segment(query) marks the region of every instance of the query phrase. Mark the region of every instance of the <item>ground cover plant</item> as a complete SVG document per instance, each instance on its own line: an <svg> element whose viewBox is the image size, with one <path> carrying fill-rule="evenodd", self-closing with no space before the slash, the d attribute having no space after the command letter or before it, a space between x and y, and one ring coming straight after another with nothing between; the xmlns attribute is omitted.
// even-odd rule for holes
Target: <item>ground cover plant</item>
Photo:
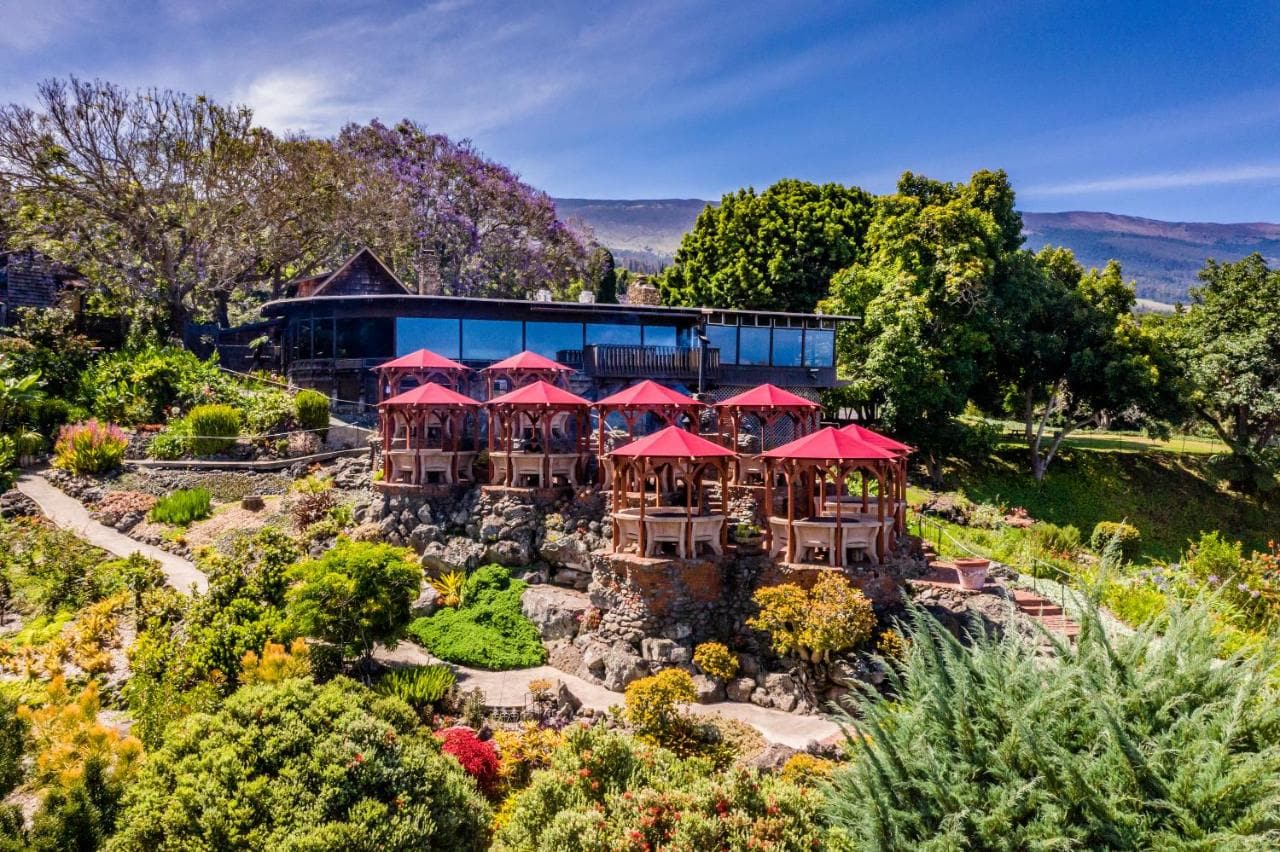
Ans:
<svg viewBox="0 0 1280 852"><path fill-rule="evenodd" d="M521 597L526 584L523 580L513 579L507 569L497 565L480 567L467 578L461 594L461 605L455 608L444 608L430 616L417 619L409 625L408 632L434 655L446 661L493 670L523 668L538 665L545 661L546 653L538 629L521 611Z"/></svg>
<svg viewBox="0 0 1280 852"><path fill-rule="evenodd" d="M156 501L149 513L149 518L156 522L185 527L194 521L208 517L212 512L211 496L208 490L201 487L189 489L180 489Z"/></svg>
<svg viewBox="0 0 1280 852"><path fill-rule="evenodd" d="M967 646L922 612L914 612L912 640L900 667L890 672L892 699L868 692L861 700L848 746L854 762L834 774L827 811L841 848L915 849L920 848L1265 848L1280 840L1280 714L1273 658L1228 654L1203 604L1186 610L1173 603L1161 624L1126 636L1108 638L1094 610L1087 613L1077 644L1056 644L1050 657L1016 635L999 640L976 634Z"/></svg>

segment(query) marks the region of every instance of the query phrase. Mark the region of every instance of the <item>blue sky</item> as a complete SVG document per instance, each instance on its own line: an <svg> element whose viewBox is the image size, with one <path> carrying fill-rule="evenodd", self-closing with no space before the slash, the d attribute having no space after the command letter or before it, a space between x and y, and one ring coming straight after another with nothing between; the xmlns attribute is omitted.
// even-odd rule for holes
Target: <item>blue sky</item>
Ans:
<svg viewBox="0 0 1280 852"><path fill-rule="evenodd" d="M249 103L268 127L327 134L349 121L410 116L453 136L464 136L554 196L715 198L742 185L764 186L782 177L840 181L886 192L903 169L956 180L981 167L1008 169L1024 210L1103 210L1177 220L1280 221L1280 3L1219 0L1148 2L804 2L492 3L478 1L305 3L292 0L173 0L137 4L106 0L0 0L0 101L29 101L39 78L72 73L137 86L165 86Z"/></svg>

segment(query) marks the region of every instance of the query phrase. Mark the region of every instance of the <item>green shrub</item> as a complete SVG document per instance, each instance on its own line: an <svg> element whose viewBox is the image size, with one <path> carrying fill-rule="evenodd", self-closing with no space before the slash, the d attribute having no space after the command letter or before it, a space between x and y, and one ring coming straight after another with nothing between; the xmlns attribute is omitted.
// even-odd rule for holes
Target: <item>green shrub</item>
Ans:
<svg viewBox="0 0 1280 852"><path fill-rule="evenodd" d="M127 792L111 848L117 852L168 849L435 849L480 850L485 847L491 810L454 759L444 756L433 737L416 735L417 718L404 703L377 695L345 678L319 687L304 678L242 687L215 712L195 714L167 729L162 748L152 754Z"/></svg>
<svg viewBox="0 0 1280 852"><path fill-rule="evenodd" d="M967 646L921 609L914 610L912 640L901 670L890 672L892 699L871 690L861 693L857 722L846 718L852 763L834 774L827 813L848 848L1020 849L1068 846L1081 849L1264 848L1274 845L1280 789L1280 711L1272 659L1226 655L1206 606L1183 610L1174 605L1161 625L1163 636L1150 626L1130 635L1107 635L1095 610L1085 610L1078 641L1056 643L1046 656L1042 643L1009 633L1000 639L976 634Z"/></svg>
<svg viewBox="0 0 1280 852"><path fill-rule="evenodd" d="M193 433L189 424L184 417L171 422L160 432L155 435L147 445L147 454L153 458L163 460L174 460L182 458L190 454L191 450Z"/></svg>
<svg viewBox="0 0 1280 852"><path fill-rule="evenodd" d="M8 795L22 779L23 773L22 759L26 748L26 725L23 719L17 714L18 702L11 696L0 692L0 798Z"/></svg>
<svg viewBox="0 0 1280 852"><path fill-rule="evenodd" d="M442 700L456 682L456 677L449 667L442 665L429 665L391 671L379 681L376 688L379 693L400 699L414 709L424 720L428 718L433 706Z"/></svg>
<svg viewBox="0 0 1280 852"><path fill-rule="evenodd" d="M53 465L76 475L99 474L114 470L122 463L129 439L122 430L111 424L90 420L82 423L64 426L59 433L54 452Z"/></svg>
<svg viewBox="0 0 1280 852"><path fill-rule="evenodd" d="M294 399L295 415L299 428L305 430L319 430L322 438L329 424L329 399L325 395L310 389L299 390Z"/></svg>
<svg viewBox="0 0 1280 852"><path fill-rule="evenodd" d="M787 852L824 848L825 832L822 795L773 774L737 768L717 773L707 760L682 760L671 752L599 726L569 728L564 744L553 753L551 768L534 771L530 785L502 808L492 849L504 852L519 850L690 849L769 849Z"/></svg>
<svg viewBox="0 0 1280 852"><path fill-rule="evenodd" d="M698 645L694 650L692 658L695 665L705 674L711 677L726 680L733 678L738 671L739 661L737 655L732 653L725 645L719 642L706 642Z"/></svg>
<svg viewBox="0 0 1280 852"><path fill-rule="evenodd" d="M638 679L626 686L625 693L625 703L627 720L638 734L664 746L678 730L687 726L687 720L680 705L696 701L697 697L692 677L684 670L669 667L652 676Z"/></svg>
<svg viewBox="0 0 1280 852"><path fill-rule="evenodd" d="M285 432L295 417L295 401L287 392L277 389L261 389L244 393L242 403L245 414L245 426L250 435L257 436Z"/></svg>
<svg viewBox="0 0 1280 852"><path fill-rule="evenodd" d="M1118 522L1101 521L1094 527L1090 539L1090 547L1101 554L1112 540L1117 541L1123 559L1128 562L1135 560L1140 554L1141 542L1141 535L1139 530L1135 527L1126 523Z"/></svg>
<svg viewBox="0 0 1280 852"><path fill-rule="evenodd" d="M1072 525L1061 526L1051 523L1042 521L1037 523L1030 528L1029 533L1031 539L1041 550L1062 558L1072 558L1080 552L1082 545L1082 538L1080 530Z"/></svg>
<svg viewBox="0 0 1280 852"><path fill-rule="evenodd" d="M0 521L0 574L9 582L14 601L51 615L63 609L76 609L92 603L122 589L122 580L119 573L110 569L107 554L69 531L59 529L44 521Z"/></svg>
<svg viewBox="0 0 1280 852"><path fill-rule="evenodd" d="M496 565L481 567L469 577L463 587L462 605L457 608L445 608L428 617L420 618L409 625L408 631L435 656L446 661L493 670L524 668L544 663L546 655L538 629L521 611L521 598L526 582L512 578L506 568Z"/></svg>
<svg viewBox="0 0 1280 852"><path fill-rule="evenodd" d="M350 656L370 656L376 643L394 645L410 620L410 605L420 588L422 572L407 550L385 544L339 539L335 546L317 559L306 560L292 567L288 576L299 582L288 591L288 611L290 623L300 634L317 637L343 647Z"/></svg>
<svg viewBox="0 0 1280 852"><path fill-rule="evenodd" d="M194 407L185 419L192 438L190 439L191 451L195 456L200 457L223 453L234 447L236 438L240 433L241 419L240 411L230 406L219 404L210 404Z"/></svg>
<svg viewBox="0 0 1280 852"><path fill-rule="evenodd" d="M197 520L207 518L211 513L211 496L208 490L201 487L179 490L167 496L159 499L149 513L150 520L174 526L184 527Z"/></svg>
<svg viewBox="0 0 1280 852"><path fill-rule="evenodd" d="M9 436L0 434L0 491L10 489L16 477L15 467L19 458L14 440Z"/></svg>
<svg viewBox="0 0 1280 852"><path fill-rule="evenodd" d="M219 370L214 360L202 361L189 351L175 347L150 347L141 350L115 352L100 359L82 376L80 396L97 417L127 424L164 422L173 407L184 410L200 404L233 401L235 396L232 381Z"/></svg>

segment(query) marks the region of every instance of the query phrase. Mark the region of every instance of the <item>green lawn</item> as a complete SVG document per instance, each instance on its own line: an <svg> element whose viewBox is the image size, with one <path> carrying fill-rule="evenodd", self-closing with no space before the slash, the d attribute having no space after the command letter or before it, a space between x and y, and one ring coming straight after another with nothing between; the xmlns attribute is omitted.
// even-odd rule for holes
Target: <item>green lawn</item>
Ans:
<svg viewBox="0 0 1280 852"><path fill-rule="evenodd" d="M1213 481L1206 454L1157 452L1103 452L1065 447L1039 485L1029 475L1023 451L1001 450L985 464L949 470L947 485L974 501L1024 507L1036 519L1079 528L1086 540L1098 520L1127 521L1141 530L1145 555L1166 560L1177 560L1189 540L1197 539L1202 531L1218 530L1254 549L1264 548L1268 540L1280 537L1280 506L1265 507L1257 501L1228 491Z"/></svg>
<svg viewBox="0 0 1280 852"><path fill-rule="evenodd" d="M1128 432L1093 430L1072 432L1064 441L1064 446L1103 451L1126 452L1141 452L1154 451L1208 455L1227 452L1229 448L1221 441L1216 438L1182 435L1175 435L1167 440L1150 437L1138 432ZM1003 435L1001 445L1002 449L1026 448L1023 433L1024 424L1014 421L987 419L988 423L1000 429ZM1047 432L1044 441L1046 448L1051 440L1051 433Z"/></svg>

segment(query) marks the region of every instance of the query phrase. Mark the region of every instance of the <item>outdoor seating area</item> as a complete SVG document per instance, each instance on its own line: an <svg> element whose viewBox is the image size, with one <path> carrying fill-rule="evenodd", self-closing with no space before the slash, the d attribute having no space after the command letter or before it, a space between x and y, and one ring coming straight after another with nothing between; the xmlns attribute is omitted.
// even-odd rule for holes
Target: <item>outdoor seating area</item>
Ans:
<svg viewBox="0 0 1280 852"><path fill-rule="evenodd" d="M593 403L565 388L570 369L528 351L484 370L487 390L515 383L515 388L482 402L427 378L443 374L461 385L467 368L423 350L377 368L392 386L417 383L380 403L384 482L388 487L409 488L480 481L509 488L559 488L598 482L612 497L612 550L685 559L723 552L730 531L726 507L730 486L755 491L770 555L787 562L840 566L883 561L904 529L908 446L859 425L819 429L820 405L774 385L762 385L713 405L716 428L706 436L699 434L708 405L647 379ZM482 446L488 458L487 470L475 470ZM424 365L416 375L412 363Z"/></svg>

